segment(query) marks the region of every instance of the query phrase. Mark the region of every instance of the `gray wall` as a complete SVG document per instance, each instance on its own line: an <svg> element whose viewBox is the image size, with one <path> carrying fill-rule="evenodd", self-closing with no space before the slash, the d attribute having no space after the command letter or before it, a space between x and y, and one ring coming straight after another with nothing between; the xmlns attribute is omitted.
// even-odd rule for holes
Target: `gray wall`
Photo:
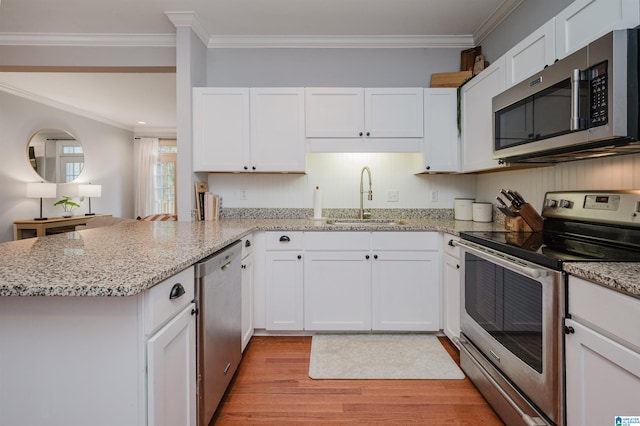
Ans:
<svg viewBox="0 0 640 426"><path fill-rule="evenodd" d="M513 13L506 18L498 27L483 40L479 43L482 47L482 52L490 63L504 54L512 47L556 15L574 1L572 0L524 0Z"/></svg>
<svg viewBox="0 0 640 426"><path fill-rule="evenodd" d="M458 71L460 64L460 49L208 49L207 86L245 87L276 86L294 87L317 86L377 87L399 87L404 86L429 87L431 73Z"/></svg>
<svg viewBox="0 0 640 426"><path fill-rule="evenodd" d="M109 213L115 216L126 217L133 217L133 166L132 162L133 150L133 133L1 91L0 91L0 145L2 152L0 159L0 242L13 240L13 221L23 219L33 219L39 215L39 199L26 199L26 182L35 182L41 180L29 164L26 154L26 146L31 136L40 129L53 128L65 130L73 135L82 143L85 156L85 166L77 182L98 184L102 185L102 197L92 199L92 211L98 213ZM52 205L57 199L44 199L43 204L43 214L49 217L61 216L62 210ZM86 200L73 214L83 214L89 210Z"/></svg>

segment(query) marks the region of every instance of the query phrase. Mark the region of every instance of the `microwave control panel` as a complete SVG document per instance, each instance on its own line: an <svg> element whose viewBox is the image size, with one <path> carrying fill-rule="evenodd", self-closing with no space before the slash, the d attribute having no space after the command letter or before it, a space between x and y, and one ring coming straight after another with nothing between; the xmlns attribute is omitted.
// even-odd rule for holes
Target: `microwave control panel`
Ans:
<svg viewBox="0 0 640 426"><path fill-rule="evenodd" d="M589 75L590 97L590 127L595 127L607 124L608 120L608 72L607 74L608 61L604 61L589 68L588 77Z"/></svg>

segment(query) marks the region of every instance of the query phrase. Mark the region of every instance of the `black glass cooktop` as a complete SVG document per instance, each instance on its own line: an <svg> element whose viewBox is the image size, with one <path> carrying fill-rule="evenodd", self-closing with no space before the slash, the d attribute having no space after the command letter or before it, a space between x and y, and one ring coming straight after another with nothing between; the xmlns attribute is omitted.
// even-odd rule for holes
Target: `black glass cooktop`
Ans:
<svg viewBox="0 0 640 426"><path fill-rule="evenodd" d="M516 232L460 232L461 238L525 260L557 270L562 270L562 262L582 262L591 261L624 262L629 261L640 262L640 236L633 234L629 235L628 230L617 230L608 228L609 234L595 236L583 231L579 234L568 232L559 233L554 231L545 231L536 233Z"/></svg>

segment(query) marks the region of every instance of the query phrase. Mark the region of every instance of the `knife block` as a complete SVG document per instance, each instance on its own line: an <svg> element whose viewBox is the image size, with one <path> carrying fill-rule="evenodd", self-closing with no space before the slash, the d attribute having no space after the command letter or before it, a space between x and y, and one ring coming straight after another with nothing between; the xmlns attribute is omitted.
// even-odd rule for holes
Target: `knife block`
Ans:
<svg viewBox="0 0 640 426"><path fill-rule="evenodd" d="M524 220L527 225L535 232L541 232L543 229L543 219L537 212L529 203L524 203L518 211L520 215Z"/></svg>
<svg viewBox="0 0 640 426"><path fill-rule="evenodd" d="M521 216L517 216L512 218L507 216L504 221L504 229L514 232L533 232L532 228L527 224Z"/></svg>

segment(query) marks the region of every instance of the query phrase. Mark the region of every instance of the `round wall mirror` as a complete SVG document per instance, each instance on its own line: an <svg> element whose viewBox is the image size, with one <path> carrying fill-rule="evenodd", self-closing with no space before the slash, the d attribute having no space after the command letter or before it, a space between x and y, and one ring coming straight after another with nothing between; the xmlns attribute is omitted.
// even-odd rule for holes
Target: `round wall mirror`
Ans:
<svg viewBox="0 0 640 426"><path fill-rule="evenodd" d="M68 183L74 181L80 174L84 167L84 157L82 145L69 133L65 131L56 129L43 129L34 134L29 141L27 148L27 157L29 162L38 175L46 182L59 183Z"/></svg>

